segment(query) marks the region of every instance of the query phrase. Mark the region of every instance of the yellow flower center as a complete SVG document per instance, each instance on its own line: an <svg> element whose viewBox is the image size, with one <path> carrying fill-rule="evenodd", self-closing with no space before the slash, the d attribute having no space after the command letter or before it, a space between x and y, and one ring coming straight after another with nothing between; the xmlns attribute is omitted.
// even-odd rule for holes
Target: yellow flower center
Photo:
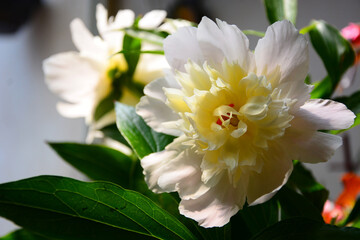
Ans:
<svg viewBox="0 0 360 240"><path fill-rule="evenodd" d="M281 98L281 90L272 87L271 82L264 76L258 76L253 73L247 73L237 64L231 64L224 61L220 69L216 69L205 63L202 67L192 62L188 62L186 66L186 73L179 72L175 75L183 89L164 89L168 99L167 104L183 118L177 125L196 144L197 150L200 154L204 154L202 165L203 174L202 179L205 183L211 181L217 181L218 177L227 171L232 181L235 186L243 171L241 169L245 166L255 171L261 171L262 164L261 155L266 151L271 151L273 142L285 134L285 129L289 127L293 117L289 112L290 100Z"/></svg>

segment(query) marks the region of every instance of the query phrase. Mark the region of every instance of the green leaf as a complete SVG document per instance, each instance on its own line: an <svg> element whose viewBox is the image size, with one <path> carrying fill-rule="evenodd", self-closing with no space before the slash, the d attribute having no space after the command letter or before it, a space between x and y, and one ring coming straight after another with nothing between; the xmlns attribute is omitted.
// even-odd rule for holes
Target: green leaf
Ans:
<svg viewBox="0 0 360 240"><path fill-rule="evenodd" d="M106 137L113 139L121 143L130 147L130 146L126 140L121 134L116 125L116 123L105 126L101 129L100 129Z"/></svg>
<svg viewBox="0 0 360 240"><path fill-rule="evenodd" d="M123 46L124 56L127 62L128 67L127 74L132 77L134 73L138 62L140 57L141 44L141 40L135 38L125 33L123 41Z"/></svg>
<svg viewBox="0 0 360 240"><path fill-rule="evenodd" d="M315 86L312 92L311 93L311 98L315 99L316 98L330 98L334 90L332 81L330 77L328 76L327 75L324 79L318 82L314 83L314 87Z"/></svg>
<svg viewBox="0 0 360 240"><path fill-rule="evenodd" d="M117 126L121 133L131 146L140 159L149 154L163 150L175 137L164 134L156 132L149 127L139 115L137 115L134 108L118 102L116 102L115 106Z"/></svg>
<svg viewBox="0 0 360 240"><path fill-rule="evenodd" d="M265 7L267 16L269 21L271 24L277 21L283 20L286 19L290 21L295 25L296 24L297 10L297 0L264 0Z"/></svg>
<svg viewBox="0 0 360 240"><path fill-rule="evenodd" d="M50 240L50 238L46 238L42 236L35 234L24 229L20 229L5 235L7 236L0 237L0 240Z"/></svg>
<svg viewBox="0 0 360 240"><path fill-rule="evenodd" d="M304 35L305 34L312 30L315 26L315 24L311 24L307 26L306 26L299 30L299 33Z"/></svg>
<svg viewBox="0 0 360 240"><path fill-rule="evenodd" d="M329 225L317 220L301 217L281 221L277 223L266 229L259 234L250 239L253 240L270 240L268 239L277 240L302 240L306 239L323 240L338 240L342 239L351 240L356 240L360 239L360 229L347 227L340 228L333 225Z"/></svg>
<svg viewBox="0 0 360 240"><path fill-rule="evenodd" d="M349 109L355 113L356 114L360 113L360 91L358 91L349 96L335 98L334 101L340 102L346 105L348 109Z"/></svg>
<svg viewBox="0 0 360 240"><path fill-rule="evenodd" d="M348 41L342 37L340 33L337 29L323 21L312 21L313 28L309 32L312 45L322 60L325 67L327 71L328 75L314 90L314 93L312 93L312 98L330 98L341 78L343 74L354 62L355 58L355 54L353 49ZM325 88L321 93L321 89L316 88Z"/></svg>
<svg viewBox="0 0 360 240"><path fill-rule="evenodd" d="M309 170L305 168L303 164L298 161L294 163L294 168L292 173L288 181L287 186L288 186L296 191L300 191L305 198L310 202L321 212L323 208L324 203L328 198L329 193L327 189L322 185L318 183L312 174Z"/></svg>
<svg viewBox="0 0 360 240"><path fill-rule="evenodd" d="M105 146L95 145L90 145L75 143L49 143L50 146L67 162L85 174L90 178L94 180L104 180L119 184L123 187L128 188L132 186L134 179L134 170L136 163L132 158L114 149Z"/></svg>
<svg viewBox="0 0 360 240"><path fill-rule="evenodd" d="M108 78L112 81L111 84L111 90L109 94L102 99L101 100L96 107L94 114L94 118L96 122L97 121L106 114L113 110L114 108L114 102L118 100L122 97L123 93L123 89L125 85L129 85L129 81L131 84L131 75L129 78L129 74L123 72L116 67L112 69L111 69L107 72Z"/></svg>
<svg viewBox="0 0 360 240"><path fill-rule="evenodd" d="M346 225L350 223L353 223L350 225L356 227L360 228L360 199L357 199L357 200L354 206L349 215L344 223L344 225Z"/></svg>
<svg viewBox="0 0 360 240"><path fill-rule="evenodd" d="M246 206L235 215L231 218L232 234L232 239L250 239L254 235L266 228L277 222L279 218L278 212L279 213L277 200L273 197L272 199L264 203L258 205L252 206Z"/></svg>
<svg viewBox="0 0 360 240"><path fill-rule="evenodd" d="M313 219L320 221L324 221L321 214L322 210L318 209L310 202L303 196L296 192L285 186L276 194L276 200L277 198L281 208L281 215L280 219L284 220L285 219L296 217L305 217Z"/></svg>
<svg viewBox="0 0 360 240"><path fill-rule="evenodd" d="M160 55L164 55L164 51L162 50L122 50L114 54L151 54Z"/></svg>
<svg viewBox="0 0 360 240"><path fill-rule="evenodd" d="M111 93L99 102L100 103L96 106L94 114L94 120L97 121L101 119L104 115L108 113L112 110L114 109L114 101L119 99L121 97L119 96L114 95L116 94Z"/></svg>
<svg viewBox="0 0 360 240"><path fill-rule="evenodd" d="M260 31L252 30L248 29L250 30L242 30L242 32L246 35L251 35L259 37L264 37L265 35L265 33Z"/></svg>
<svg viewBox="0 0 360 240"><path fill-rule="evenodd" d="M148 42L156 45L161 46L163 45L163 41L168 35L168 33L162 31L150 30L139 29L129 28L130 29L125 29L125 33L130 36L134 38L139 40Z"/></svg>
<svg viewBox="0 0 360 240"><path fill-rule="evenodd" d="M52 176L41 176L0 185L0 215L14 222L18 225L49 238L82 240L115 239L195 239L192 233L179 221L147 198L136 192L123 189L115 184L104 182L87 183L68 178Z"/></svg>
<svg viewBox="0 0 360 240"><path fill-rule="evenodd" d="M351 128L340 130L333 130L329 132L333 134L338 134L342 132L346 131L360 124L360 91L357 91L350 96L335 98L334 101L340 102L346 105L348 109L349 109L355 113L356 117L352 126L349 127Z"/></svg>

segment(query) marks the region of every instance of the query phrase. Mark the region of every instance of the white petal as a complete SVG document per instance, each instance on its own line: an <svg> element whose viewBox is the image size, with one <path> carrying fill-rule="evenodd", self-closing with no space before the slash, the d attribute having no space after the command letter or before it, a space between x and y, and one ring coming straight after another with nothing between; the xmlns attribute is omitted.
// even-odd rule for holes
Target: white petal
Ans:
<svg viewBox="0 0 360 240"><path fill-rule="evenodd" d="M140 20L138 24L139 28L142 29L153 29L159 26L164 20L167 14L166 11L162 10L152 10L144 15Z"/></svg>
<svg viewBox="0 0 360 240"><path fill-rule="evenodd" d="M284 152L289 150L279 146L273 146L269 148L272 150L265 156L262 159L264 162L263 166L260 172L253 171L250 176L248 189L247 196L247 202L252 205L259 204L264 202L268 200L286 183L292 171L293 167L292 159Z"/></svg>
<svg viewBox="0 0 360 240"><path fill-rule="evenodd" d="M96 16L97 28L100 35L101 35L108 30L108 14L107 10L103 5L99 3L96 7Z"/></svg>
<svg viewBox="0 0 360 240"><path fill-rule="evenodd" d="M146 181L149 188L151 190L156 193L161 193L165 191L158 185L158 180L159 178L162 174L163 170L167 167L169 160L175 158L178 153L177 151L173 150L174 151L169 151L163 150L163 151L155 153L153 153L141 159L141 165L144 170L143 172L145 176L145 181ZM172 190L175 191L175 189Z"/></svg>
<svg viewBox="0 0 360 240"><path fill-rule="evenodd" d="M347 109L346 105L331 100L313 99L308 101L302 106L300 108L295 115L295 119L298 120L299 116L303 120L308 127L318 130L336 130L349 128L353 124L355 116L353 112Z"/></svg>
<svg viewBox="0 0 360 240"><path fill-rule="evenodd" d="M117 52L121 50L123 41L124 32L119 30L128 27L130 27L134 22L135 13L131 10L119 10L114 20L114 16L108 19L108 13L102 4L98 4L97 7L96 12L97 26L99 33L106 43L108 48L108 54L112 54Z"/></svg>
<svg viewBox="0 0 360 240"><path fill-rule="evenodd" d="M230 63L237 63L247 71L250 64L249 49L249 42L247 38L236 26L227 24L228 23L218 20L217 21L217 26L213 21L206 17L203 17L198 27L197 36L198 42L199 40L199 45L207 61L211 64L220 65L225 57Z"/></svg>
<svg viewBox="0 0 360 240"><path fill-rule="evenodd" d="M121 28L131 27L134 22L135 16L134 12L133 11L129 9L124 9L126 10L122 10L118 11L117 15L116 15L113 23L109 24L109 29L114 30L123 29Z"/></svg>
<svg viewBox="0 0 360 240"><path fill-rule="evenodd" d="M342 137L334 135L321 132L307 132L300 130L295 131L290 129L284 138L284 145L288 150L288 152L292 154L293 158L307 163L313 163L324 162L328 160L332 157L334 153L342 144Z"/></svg>
<svg viewBox="0 0 360 240"><path fill-rule="evenodd" d="M197 221L201 227L221 227L228 223L231 217L237 213L239 209L236 198L237 191L228 183L220 183L215 187L212 188L204 194L198 198L188 200L182 199L180 203L179 208L180 213L184 215ZM226 181L224 177L223 181Z"/></svg>
<svg viewBox="0 0 360 240"><path fill-rule="evenodd" d="M144 93L145 95L159 100L166 101L166 96L163 90L163 88L173 88L178 89L182 88L180 86L174 77L173 73L172 72L168 70L164 70L164 72L165 78L161 78L157 79L146 85L144 89Z"/></svg>
<svg viewBox="0 0 360 240"><path fill-rule="evenodd" d="M100 38L96 37L93 36L80 19L75 19L71 22L70 26L72 37L74 44L79 51L80 51L81 55L93 58L93 59L101 61L106 59L108 57L107 52L107 48L105 44Z"/></svg>
<svg viewBox="0 0 360 240"><path fill-rule="evenodd" d="M227 59L231 62L237 62L245 71L250 69L253 64L253 58L252 54L249 50L249 41L246 35L239 29L234 25L230 25L223 21L217 19L217 23L224 36L226 43L223 47L223 51Z"/></svg>
<svg viewBox="0 0 360 240"><path fill-rule="evenodd" d="M70 104L62 102L58 102L56 106L57 109L60 114L65 117L70 118L88 117L90 114L92 110L93 105L92 102L85 102L78 104Z"/></svg>
<svg viewBox="0 0 360 240"><path fill-rule="evenodd" d="M72 52L67 52L54 55L50 57L43 62L43 69L45 76L45 80L50 90L57 94L62 98L67 101L75 103L90 101L95 98L94 94L100 80L100 67L88 58L80 56L76 53Z"/></svg>
<svg viewBox="0 0 360 240"><path fill-rule="evenodd" d="M160 26L159 29L159 30L167 32L171 34L176 32L179 28L183 27L187 27L192 26L192 23L190 21L179 19L165 19L165 23Z"/></svg>
<svg viewBox="0 0 360 240"><path fill-rule="evenodd" d="M164 127L164 123L175 121L180 119L179 115L177 114L165 104L166 101L166 97L164 93L163 88L178 86L175 80L171 78L171 74L165 79L161 78L153 81L146 86L144 90L145 96L142 97L136 107L137 114L141 116L145 121L148 125L156 131L172 135L177 136L181 135L181 131L175 129L171 129Z"/></svg>
<svg viewBox="0 0 360 240"><path fill-rule="evenodd" d="M306 101L309 97L310 88L303 82L308 72L309 59L308 52L308 44L304 36L299 34L293 25L293 24L286 20L283 20L275 23L268 27L264 38L260 39L255 49L255 59L257 70L257 75L264 75L266 76L278 69L280 72L280 78L270 79L273 88L279 87L284 90L282 93L292 99L297 98L302 102Z"/></svg>
<svg viewBox="0 0 360 240"><path fill-rule="evenodd" d="M176 33L168 36L164 41L163 45L166 58L170 66L173 68L184 72L185 70L184 66L188 61L190 59L201 66L204 60L204 57L200 49L196 36L197 28L193 27L184 27L179 29Z"/></svg>
<svg viewBox="0 0 360 240"><path fill-rule="evenodd" d="M181 144L188 139L183 136L174 140L174 142L167 146L165 150L163 151L151 154L145 157L141 160L141 164L144 170L145 179L150 189L156 193L178 191L181 197L186 199L195 198L204 194L209 188L202 184L200 176L201 172L199 167L201 156L197 155L190 147Z"/></svg>
<svg viewBox="0 0 360 240"><path fill-rule="evenodd" d="M209 187L205 186L201 180L201 174L200 163L202 156L195 153L194 149L190 147L182 151L172 150L170 145L165 151L176 151L177 155L171 159L167 159L167 167L163 169L162 173L158 180L158 184L160 188L167 192L173 191L177 191L182 199L191 199L196 198L202 195L209 190ZM186 138L182 137L181 139L187 140Z"/></svg>

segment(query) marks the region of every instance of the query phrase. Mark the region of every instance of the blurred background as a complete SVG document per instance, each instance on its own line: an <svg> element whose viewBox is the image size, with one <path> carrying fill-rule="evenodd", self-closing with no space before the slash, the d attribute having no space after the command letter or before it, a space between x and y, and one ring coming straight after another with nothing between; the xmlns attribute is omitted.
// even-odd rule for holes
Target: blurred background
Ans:
<svg viewBox="0 0 360 240"><path fill-rule="evenodd" d="M262 31L266 30L268 23L262 1L258 0L228 0L224 1L212 0L117 0L102 1L78 0L1 0L0 5L0 162L0 183L6 182L39 175L60 175L81 179L86 178L60 159L47 145L46 141L60 141L83 142L86 134L86 128L83 119L70 119L64 118L58 114L55 108L56 103L59 99L48 90L45 84L42 69L42 61L53 54L66 51L76 50L72 42L69 27L70 22L75 18L80 18L93 33L97 34L96 28L95 9L97 3L103 3L109 10L109 14L115 14L118 9L131 9L137 14L143 14L153 9L163 9L168 11L170 17L189 18L197 22L204 14L214 19L218 18L237 25L240 29L252 29ZM309 24L312 19L322 19L339 29L344 28L350 22L360 22L360 0L301 0L298 4L297 28L299 29ZM349 150L339 149L332 159L328 162L315 165L308 165L313 171L316 178L330 190L330 197L333 201L342 190L340 178L344 170L344 156L346 152L355 161L359 161L360 129L355 127L349 134ZM322 79L326 74L322 62L312 49L310 49L310 72L313 82ZM10 222L0 218L0 236L17 227ZM347 95L360 88L359 72L354 87L345 90L343 94ZM257 37L249 37L252 49L256 47Z"/></svg>

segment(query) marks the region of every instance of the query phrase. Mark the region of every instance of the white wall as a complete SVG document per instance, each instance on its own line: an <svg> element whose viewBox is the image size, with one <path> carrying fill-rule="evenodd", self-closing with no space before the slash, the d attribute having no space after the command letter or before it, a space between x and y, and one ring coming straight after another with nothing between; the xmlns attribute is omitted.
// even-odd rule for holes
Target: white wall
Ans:
<svg viewBox="0 0 360 240"><path fill-rule="evenodd" d="M14 35L0 35L0 131L2 135L0 139L0 182L6 182L28 177L45 174L61 175L82 178L82 176L57 157L55 153L46 145L45 141L83 141L86 130L82 120L65 119L56 112L55 107L57 99L47 88L44 83L41 66L42 60L51 55L63 51L74 50L69 30L69 22L76 17L82 18L87 26L94 25L94 1L82 0L46 0L44 8L37 12L30 22ZM299 0L298 28L308 24L312 18L325 20L339 28L343 27L352 21L360 21L360 1L356 0L339 1L335 0ZM237 25L242 29L266 30L267 22L264 9L261 0L229 0L225 1L213 0L205 0L206 6L213 16ZM331 171L331 165L342 162L342 153L340 149L330 162L312 166L318 179L331 190L331 197L335 198L341 190L339 179L341 171ZM137 14L144 13L154 8L166 9L174 0L123 0L123 7L134 9ZM310 72L315 80L322 78L326 74L321 62L312 49L311 56ZM15 227L9 222L0 218L0 237ZM353 155L359 147L359 128L352 132ZM255 48L257 38L251 37L251 47ZM358 73L357 89L360 82Z"/></svg>

